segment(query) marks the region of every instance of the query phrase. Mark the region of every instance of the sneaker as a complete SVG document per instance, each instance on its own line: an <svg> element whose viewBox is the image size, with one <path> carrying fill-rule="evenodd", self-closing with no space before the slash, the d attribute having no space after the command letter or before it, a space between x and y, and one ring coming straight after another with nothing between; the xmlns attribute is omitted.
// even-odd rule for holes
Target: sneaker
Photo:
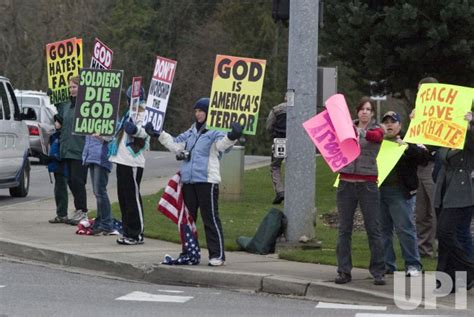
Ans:
<svg viewBox="0 0 474 317"><path fill-rule="evenodd" d="M273 204L280 204L284 199L284 194L282 191L281 193L277 193L272 203Z"/></svg>
<svg viewBox="0 0 474 317"><path fill-rule="evenodd" d="M386 285L386 282L384 276L378 276L380 277L375 277L374 280L373 284L376 285Z"/></svg>
<svg viewBox="0 0 474 317"><path fill-rule="evenodd" d="M77 225L82 220L87 219L87 212L80 210L76 210L73 216L74 217L69 218L66 223L72 225Z"/></svg>
<svg viewBox="0 0 474 317"><path fill-rule="evenodd" d="M406 272L406 276L409 277L416 277L420 276L421 272L421 271L418 267L414 266L408 266Z"/></svg>
<svg viewBox="0 0 474 317"><path fill-rule="evenodd" d="M51 223L66 223L68 221L68 217L66 216L63 217L57 216L54 218L49 220L48 222Z"/></svg>
<svg viewBox="0 0 474 317"><path fill-rule="evenodd" d="M137 239L125 237L117 239L117 243L123 245L139 245L144 244L144 240L142 239Z"/></svg>
<svg viewBox="0 0 474 317"><path fill-rule="evenodd" d="M221 266L225 265L225 261L221 259L215 258L211 258L209 261L208 265L211 266Z"/></svg>
<svg viewBox="0 0 474 317"><path fill-rule="evenodd" d="M120 235L119 231L115 230L116 229L112 229L110 230L104 230L103 235L107 236L114 235Z"/></svg>
<svg viewBox="0 0 474 317"><path fill-rule="evenodd" d="M337 284L345 284L350 282L351 280L351 275L347 273L339 272L341 273L338 273L337 277L336 277L334 282Z"/></svg>
<svg viewBox="0 0 474 317"><path fill-rule="evenodd" d="M99 236L97 235L102 235L106 236L111 235L119 235L119 233L118 231L113 229L109 230L104 229L99 227L95 228L93 228L92 233L92 235Z"/></svg>

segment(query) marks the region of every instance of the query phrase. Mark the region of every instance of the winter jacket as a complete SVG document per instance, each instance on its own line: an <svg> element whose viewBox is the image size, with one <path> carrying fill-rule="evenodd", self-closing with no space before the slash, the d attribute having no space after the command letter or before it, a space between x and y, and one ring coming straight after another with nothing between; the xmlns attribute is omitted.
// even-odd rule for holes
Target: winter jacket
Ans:
<svg viewBox="0 0 474 317"><path fill-rule="evenodd" d="M472 175L474 168L474 125L471 121L470 128L467 132L465 143L463 150L459 150L446 148L440 148L438 151L438 158L442 164L437 176L436 181L434 204L435 208L462 208L474 206L474 187Z"/></svg>
<svg viewBox="0 0 474 317"><path fill-rule="evenodd" d="M338 171L345 174L364 175L378 176L378 172L376 158L381 147L382 137L380 138L380 142L373 142L369 136L371 132L382 128L373 121L368 125L367 129L367 133L366 137L359 137L359 143L361 150L361 152L357 159ZM357 126L358 120L354 121L355 126Z"/></svg>
<svg viewBox="0 0 474 317"><path fill-rule="evenodd" d="M410 199L416 192L418 186L417 167L421 162L424 162L426 155L428 151L415 144L408 144L407 148L395 166L389 174L384 182L381 186L397 186L403 194L406 199ZM395 142L395 138L385 138L386 140ZM403 140L403 135L400 136Z"/></svg>
<svg viewBox="0 0 474 317"><path fill-rule="evenodd" d="M60 155L62 159L67 159L82 160L82 155L84 147L85 141L85 137L80 135L75 135L72 133L74 129L75 107L75 98L71 98L71 100L57 105L59 117L62 123L60 143L61 143L60 151Z"/></svg>
<svg viewBox="0 0 474 317"><path fill-rule="evenodd" d="M82 157L83 165L96 164L106 169L110 172L112 169L112 164L108 158L108 146L109 142L105 139L92 136L88 135L85 139L85 143L83 152Z"/></svg>
<svg viewBox="0 0 474 317"><path fill-rule="evenodd" d="M186 184L202 182L219 184L221 180L220 171L220 159L224 151L230 150L236 141L229 140L225 133L213 130L207 130L204 124L198 132L194 123L190 129L174 138L163 130L159 138L160 143L173 152L177 154L184 150L190 151L190 157L189 161L183 160L181 164L181 181Z"/></svg>
<svg viewBox="0 0 474 317"><path fill-rule="evenodd" d="M145 113L144 111L139 111L136 122L135 123L137 127L137 132L132 136L130 136L124 131L123 126L125 122L129 120L129 113L128 110L119 122L118 122L115 135L109 145L109 149L108 153L110 162L128 166L145 168L145 158L143 152L148 149L149 143L149 137L142 126Z"/></svg>
<svg viewBox="0 0 474 317"><path fill-rule="evenodd" d="M288 103L284 102L272 108L267 118L266 125L266 129L271 133L274 138L286 138L286 122L287 108L287 104Z"/></svg>
<svg viewBox="0 0 474 317"><path fill-rule="evenodd" d="M59 140L60 138L60 134L59 132L55 132L55 133L51 135L49 141L50 146L48 156L48 172L53 173L57 172L60 160L60 144Z"/></svg>

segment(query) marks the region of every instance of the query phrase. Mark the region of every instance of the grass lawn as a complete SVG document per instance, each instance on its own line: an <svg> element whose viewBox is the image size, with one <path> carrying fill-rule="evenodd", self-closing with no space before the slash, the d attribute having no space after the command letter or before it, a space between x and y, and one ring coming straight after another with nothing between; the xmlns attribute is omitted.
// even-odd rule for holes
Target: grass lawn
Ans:
<svg viewBox="0 0 474 317"><path fill-rule="evenodd" d="M244 190L242 199L238 202L219 200L219 210L225 236L225 249L231 251L240 249L235 241L238 236L253 236L265 214L273 206L271 203L274 197L270 176L269 167L265 167L253 170L246 171L244 177ZM316 174L316 202L318 218L315 230L316 238L322 241L322 249L316 250L290 250L279 253L280 258L296 261L336 265L336 259L335 252L337 236L337 230L326 225L322 221L321 215L335 210L335 189L333 185L336 176L318 156ZM156 194L142 197L145 211L145 237L154 238L179 243L179 239L176 225L156 210L156 206L162 192ZM352 254L354 267L367 268L369 263L370 254L368 248L368 242L365 232L354 232ZM206 248L206 243L201 218L197 222L201 246ZM424 270L435 270L437 261L430 259L423 259ZM397 259L397 265L400 270L404 268L400 253L399 242L395 240ZM111 208L115 218L121 219L118 203L114 203Z"/></svg>

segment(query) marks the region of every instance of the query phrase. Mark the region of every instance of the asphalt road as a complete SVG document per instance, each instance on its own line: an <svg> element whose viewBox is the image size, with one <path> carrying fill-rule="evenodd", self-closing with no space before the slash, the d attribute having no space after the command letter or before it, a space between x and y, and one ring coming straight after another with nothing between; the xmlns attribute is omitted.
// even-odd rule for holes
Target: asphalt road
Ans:
<svg viewBox="0 0 474 317"><path fill-rule="evenodd" d="M39 165L37 159L33 158L29 158L32 163L30 175L30 188L28 196L24 198L14 198L10 197L8 189L0 189L0 207L33 200L53 197L53 186L48 175L47 167L43 165ZM178 170L179 162L175 160L175 155L169 152L150 151L145 153L146 159L146 167L143 175L143 179L146 179L171 175ZM110 176L109 185L114 186L116 182L116 178L115 167ZM89 177L87 187L91 189L90 179Z"/></svg>
<svg viewBox="0 0 474 317"><path fill-rule="evenodd" d="M327 302L315 302L270 295L236 292L212 288L200 288L151 284L108 277L95 272L8 258L0 258L0 316L168 316L323 316L385 317L404 316L469 316L465 311L428 311L420 308L415 311L403 311L394 307L378 305L344 305Z"/></svg>

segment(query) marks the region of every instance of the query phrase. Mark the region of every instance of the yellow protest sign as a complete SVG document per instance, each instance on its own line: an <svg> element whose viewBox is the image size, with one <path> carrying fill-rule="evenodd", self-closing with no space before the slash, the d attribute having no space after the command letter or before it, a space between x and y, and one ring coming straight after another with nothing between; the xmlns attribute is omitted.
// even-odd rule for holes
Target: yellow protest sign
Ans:
<svg viewBox="0 0 474 317"><path fill-rule="evenodd" d="M46 45L47 72L48 76L48 87L52 90L52 94L50 97L52 104L60 103L69 99L69 79L73 76L78 76L78 62L76 38L71 38L69 39L52 43Z"/></svg>
<svg viewBox="0 0 474 317"><path fill-rule="evenodd" d="M77 55L77 59L78 69L79 69L83 68L83 43L82 39L76 39L77 49L76 47Z"/></svg>
<svg viewBox="0 0 474 317"><path fill-rule="evenodd" d="M209 110L206 123L208 128L216 130L229 131L231 123L238 122L244 126L243 134L256 135L258 117L261 101L261 96L266 64L265 60L237 57L222 55L217 55L215 65L210 100Z"/></svg>
<svg viewBox="0 0 474 317"><path fill-rule="evenodd" d="M474 94L473 88L445 84L422 84L416 97L415 116L410 123L408 130L405 136L404 141L411 143L416 143L427 144L450 148L463 149L468 123L464 118L465 114L470 111Z"/></svg>
<svg viewBox="0 0 474 317"><path fill-rule="evenodd" d="M401 145L393 141L383 140L382 144L376 159L377 163L378 173L378 187L380 187L384 181L396 165L400 159L406 149L408 146L407 144ZM334 187L337 187L339 183L339 174L334 184Z"/></svg>

